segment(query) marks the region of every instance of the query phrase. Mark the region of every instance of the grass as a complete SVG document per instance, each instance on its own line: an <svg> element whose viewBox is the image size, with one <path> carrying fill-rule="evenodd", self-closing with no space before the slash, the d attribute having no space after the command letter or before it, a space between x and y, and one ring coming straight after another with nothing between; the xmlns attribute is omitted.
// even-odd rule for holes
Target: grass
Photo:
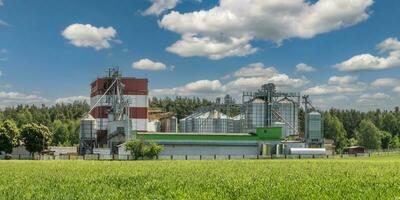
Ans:
<svg viewBox="0 0 400 200"><path fill-rule="evenodd" d="M270 160L198 161L0 161L0 199L400 199L400 156L342 159Z"/></svg>

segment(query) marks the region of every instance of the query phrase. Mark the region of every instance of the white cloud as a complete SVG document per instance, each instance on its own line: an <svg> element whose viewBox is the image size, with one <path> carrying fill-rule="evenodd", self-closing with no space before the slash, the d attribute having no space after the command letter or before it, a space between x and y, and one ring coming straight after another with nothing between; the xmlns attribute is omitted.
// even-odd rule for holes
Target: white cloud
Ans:
<svg viewBox="0 0 400 200"><path fill-rule="evenodd" d="M377 79L371 83L371 86L379 88L380 87L393 87L399 84L400 82L399 80L391 78L379 78L381 79Z"/></svg>
<svg viewBox="0 0 400 200"><path fill-rule="evenodd" d="M219 80L198 80L200 81L191 82L183 86L179 87L172 88L156 89L151 91L151 95L156 96L165 96L170 95L168 96L174 95L183 96L202 95L206 96L213 95L223 92L223 86Z"/></svg>
<svg viewBox="0 0 400 200"><path fill-rule="evenodd" d="M160 26L164 28L182 35L182 39L178 41L168 49L172 52L182 56L206 56L212 58L221 58L229 56L242 56L257 52L255 48L251 47L250 42L253 40L265 40L280 43L285 39L294 38L311 38L318 34L329 32L353 25L365 20L369 17L368 8L373 4L373 0L320 0L315 3L303 0L244 0L240 1L226 0L220 0L219 5L207 10L203 10L185 13L181 13L173 11L163 17L159 22ZM211 47L215 47L212 52L206 50Z"/></svg>
<svg viewBox="0 0 400 200"><path fill-rule="evenodd" d="M169 52L177 54L183 57L201 56L205 56L213 60L221 59L225 57L236 56L244 56L255 53L257 49L253 47L248 43L250 39L246 37L238 38L233 37L227 38L223 41L216 40L212 38L208 37L201 37L201 38L188 34L187 34L182 37L182 39L176 42L165 50Z"/></svg>
<svg viewBox="0 0 400 200"><path fill-rule="evenodd" d="M4 5L4 0L0 0L0 7Z"/></svg>
<svg viewBox="0 0 400 200"><path fill-rule="evenodd" d="M329 78L328 83L331 84L347 85L347 84L355 82L358 78L357 76L352 76L346 75L348 76L333 76Z"/></svg>
<svg viewBox="0 0 400 200"><path fill-rule="evenodd" d="M296 72L312 72L317 70L315 68L304 63L300 63L296 65Z"/></svg>
<svg viewBox="0 0 400 200"><path fill-rule="evenodd" d="M338 94L353 93L357 93L362 92L366 90L366 88L363 84L345 85L332 85L322 84L324 85L320 85L312 87L304 91L305 94L314 95L321 95Z"/></svg>
<svg viewBox="0 0 400 200"><path fill-rule="evenodd" d="M277 74L279 72L273 67L267 67L262 63L253 63L241 68L237 71L234 74L235 77L254 77L263 76L272 77L272 76Z"/></svg>
<svg viewBox="0 0 400 200"><path fill-rule="evenodd" d="M47 103L51 102L47 99L43 97L33 94L26 94L15 92L9 92L1 91L0 94L0 103L1 107L12 106L14 106L20 104L30 104L28 105L37 104Z"/></svg>
<svg viewBox="0 0 400 200"><path fill-rule="evenodd" d="M394 88L393 91L396 92L400 93L400 86L398 86Z"/></svg>
<svg viewBox="0 0 400 200"><path fill-rule="evenodd" d="M90 98L86 96L73 96L69 97L59 98L55 100L55 103L61 103L68 104L72 103L76 101L81 101L79 102L86 101L88 103L90 103Z"/></svg>
<svg viewBox="0 0 400 200"><path fill-rule="evenodd" d="M166 65L160 62L156 62L146 58L144 59L142 59L136 62L132 63L132 67L135 69L144 70L149 70L153 71L164 70L166 69Z"/></svg>
<svg viewBox="0 0 400 200"><path fill-rule="evenodd" d="M250 91L258 89L264 84L269 83L274 83L277 87L278 88L286 90L291 90L295 88L299 88L304 86L310 82L305 78L290 78L288 75L284 74L277 74L271 77L241 77L226 84L226 89L230 92L235 92Z"/></svg>
<svg viewBox="0 0 400 200"><path fill-rule="evenodd" d="M397 38L391 37L389 38L388 38L379 44L378 43L377 47L381 52L385 52L392 51L400 50L400 43Z"/></svg>
<svg viewBox="0 0 400 200"><path fill-rule="evenodd" d="M377 45L377 47L382 53L387 52L389 56L385 57L374 56L370 54L363 54L357 55L341 63L335 65L333 66L341 71L352 71L375 70L381 70L393 68L400 67L400 41L397 40L397 38L389 38Z"/></svg>
<svg viewBox="0 0 400 200"><path fill-rule="evenodd" d="M379 93L371 94L365 94L361 95L357 101L359 103L378 103L376 102L381 101L386 100L391 98L390 95L388 95L384 93L378 92Z"/></svg>
<svg viewBox="0 0 400 200"><path fill-rule="evenodd" d="M276 84L277 88L286 90L297 89L303 87L310 82L305 78L292 78L285 74L281 74L273 67L266 67L261 63L253 63L239 69L231 75L229 73L229 77L235 77L235 79L224 84L217 80L201 80L189 83L183 86L171 88L156 89L152 91L152 95L159 96L177 96L175 95L184 96L198 95L209 96L216 96L228 93L235 96L239 96L244 91L253 91L259 89L263 84L270 83Z"/></svg>
<svg viewBox="0 0 400 200"><path fill-rule="evenodd" d="M4 75L3 74L3 73L0 69L0 76Z"/></svg>
<svg viewBox="0 0 400 200"><path fill-rule="evenodd" d="M89 24L72 24L67 27L62 33L63 36L70 41L71 44L78 47L91 47L97 50L105 49L111 47L110 42L113 41L117 33L117 31L112 27L96 27Z"/></svg>
<svg viewBox="0 0 400 200"><path fill-rule="evenodd" d="M180 0L150 0L152 3L152 5L147 9L143 12L143 15L159 15L168 10L175 8L180 2Z"/></svg>

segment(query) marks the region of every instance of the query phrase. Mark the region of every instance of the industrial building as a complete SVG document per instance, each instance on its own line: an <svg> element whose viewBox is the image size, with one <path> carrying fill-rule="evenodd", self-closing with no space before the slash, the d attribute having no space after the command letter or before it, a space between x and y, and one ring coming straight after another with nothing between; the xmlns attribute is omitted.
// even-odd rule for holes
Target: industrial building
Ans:
<svg viewBox="0 0 400 200"><path fill-rule="evenodd" d="M321 113L315 112L307 96L303 96L305 112L305 134L304 138L299 137L299 110L302 103L300 93L277 91L275 85L270 83L261 86L260 90L243 92L241 104L236 104L232 97L227 94L223 99L223 103L219 97L213 105L201 108L190 115L178 121L174 114L155 109L148 110L148 79L143 79L123 77L118 70L112 69L106 77L96 79L91 85L91 110L81 121L81 137L80 153L104 152L126 154L124 147L124 142L133 139L141 138L148 142L155 142L165 146L162 155L261 155L267 153L289 153L291 147L296 148L293 152L323 152L302 150L302 148L321 148L324 144ZM289 141L294 135L297 140Z"/></svg>
<svg viewBox="0 0 400 200"><path fill-rule="evenodd" d="M115 150L117 145L131 139L131 131L147 131L148 117L148 80L130 77L123 77L118 69L110 69L107 76L98 78L91 83L90 104L91 108L88 114L81 120L80 149L81 153L92 153L94 148L110 148Z"/></svg>

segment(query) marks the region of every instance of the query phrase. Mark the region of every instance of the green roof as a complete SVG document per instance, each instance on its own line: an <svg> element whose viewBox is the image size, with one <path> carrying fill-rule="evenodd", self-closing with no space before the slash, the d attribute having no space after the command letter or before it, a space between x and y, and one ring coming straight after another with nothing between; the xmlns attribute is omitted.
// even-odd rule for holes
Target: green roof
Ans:
<svg viewBox="0 0 400 200"><path fill-rule="evenodd" d="M282 127L269 127L267 128L257 128L256 134L246 134L240 133L236 134L230 133L158 133L140 132L136 134L136 138L142 138L145 140L157 140L180 141L191 141L189 140L196 141L280 141L282 138Z"/></svg>

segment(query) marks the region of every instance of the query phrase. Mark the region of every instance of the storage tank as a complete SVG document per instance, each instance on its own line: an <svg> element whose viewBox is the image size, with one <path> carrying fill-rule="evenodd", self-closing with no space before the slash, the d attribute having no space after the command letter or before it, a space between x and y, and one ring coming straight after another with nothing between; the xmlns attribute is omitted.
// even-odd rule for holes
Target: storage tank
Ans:
<svg viewBox="0 0 400 200"><path fill-rule="evenodd" d="M162 119L161 122L161 132L167 132L176 133L177 131L177 118L175 117L169 117L171 118Z"/></svg>
<svg viewBox="0 0 400 200"><path fill-rule="evenodd" d="M80 139L84 139L82 140L89 139L96 139L97 137L96 130L97 128L96 123L96 119L92 116L89 113L85 118L81 119L80 124Z"/></svg>
<svg viewBox="0 0 400 200"><path fill-rule="evenodd" d="M285 123L284 132L285 137L287 137L291 135L295 135L298 128L298 108L295 104L295 103L287 99L282 99L284 100L279 101L279 112L281 116L284 120L278 119L280 121L284 123Z"/></svg>
<svg viewBox="0 0 400 200"><path fill-rule="evenodd" d="M253 99L251 102L247 103L245 110L246 127L247 131L253 131L258 127L264 127L265 125L266 110L265 107L265 101L261 99Z"/></svg>
<svg viewBox="0 0 400 200"><path fill-rule="evenodd" d="M310 144L316 144L321 146L323 145L323 141L322 122L322 117L320 113L316 112L311 112L306 115L306 128L305 126L306 134L306 142L310 147Z"/></svg>
<svg viewBox="0 0 400 200"><path fill-rule="evenodd" d="M295 155L325 155L326 153L326 149L324 148L290 148L290 154Z"/></svg>

